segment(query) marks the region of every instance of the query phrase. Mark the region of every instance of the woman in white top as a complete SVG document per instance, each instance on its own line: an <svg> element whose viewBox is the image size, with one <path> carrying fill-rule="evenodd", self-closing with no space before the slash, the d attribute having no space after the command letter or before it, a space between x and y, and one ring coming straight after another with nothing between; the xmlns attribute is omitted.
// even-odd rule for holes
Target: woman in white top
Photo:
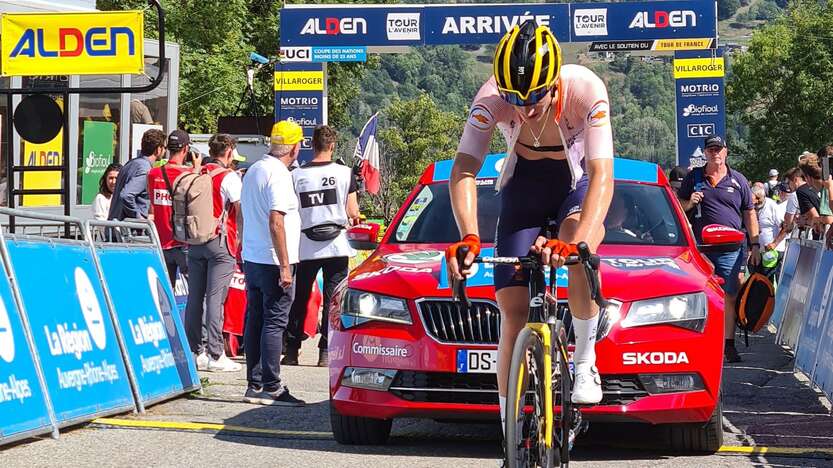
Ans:
<svg viewBox="0 0 833 468"><path fill-rule="evenodd" d="M107 166L100 180L100 187L99 192L94 199L92 206L94 218L100 220L106 220L108 216L111 200L119 171L122 164L114 163Z"/></svg>

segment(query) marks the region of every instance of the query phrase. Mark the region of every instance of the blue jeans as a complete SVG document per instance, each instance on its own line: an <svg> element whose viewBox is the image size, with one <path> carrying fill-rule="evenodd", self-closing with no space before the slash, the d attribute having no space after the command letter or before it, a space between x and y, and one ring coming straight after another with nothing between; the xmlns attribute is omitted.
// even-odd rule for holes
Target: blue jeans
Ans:
<svg viewBox="0 0 833 468"><path fill-rule="evenodd" d="M250 388L262 388L267 391L275 391L281 387L280 370L280 362L283 345L283 338L289 319L290 310L294 297L295 287L294 282L286 291L279 285L280 271L278 265L269 265L250 262L244 262L247 293L247 304L244 337L247 371L247 381Z"/></svg>
<svg viewBox="0 0 833 468"><path fill-rule="evenodd" d="M719 277L724 279L725 283L723 286L724 292L729 295L736 295L739 289L739 283L738 276L746 256L745 247L735 251L706 253L707 258L714 264L715 270L715 274Z"/></svg>

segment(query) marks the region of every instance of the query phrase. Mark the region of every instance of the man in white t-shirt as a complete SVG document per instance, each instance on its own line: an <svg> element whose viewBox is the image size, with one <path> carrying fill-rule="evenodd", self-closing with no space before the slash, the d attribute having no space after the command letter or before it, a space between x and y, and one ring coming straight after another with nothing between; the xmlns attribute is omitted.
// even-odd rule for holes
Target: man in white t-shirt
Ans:
<svg viewBox="0 0 833 468"><path fill-rule="evenodd" d="M299 198L301 223L300 260L296 275L296 296L291 310L287 338L287 349L281 365L298 365L298 357L301 343L305 338L303 329L310 293L319 271L323 270L323 304L320 331L318 367L328 366L328 331L330 300L337 285L347 277L349 257L354 255L347 238L346 227L355 223L359 216L356 182L350 168L332 161L332 155L339 135L331 128L323 124L314 130L312 141L314 156L312 160L292 172L295 188Z"/></svg>
<svg viewBox="0 0 833 468"><path fill-rule="evenodd" d="M776 265L768 269L768 273L774 273L779 271L781 261L785 248L785 240L775 245L773 242L779 232L784 220L785 210L782 209L777 202L767 196L767 191L766 187L756 186L752 186L753 202L758 215L760 252L765 252L771 250L775 250L778 254L778 261ZM772 243L774 248L766 248Z"/></svg>
<svg viewBox="0 0 833 468"><path fill-rule="evenodd" d="M302 406L306 403L292 396L280 377L280 358L294 292L293 270L298 258L301 223L298 211L298 200L288 167L297 159L303 135L301 127L293 122L281 121L272 126L270 152L250 167L244 177L241 201L244 221L242 254L247 285L247 310L244 336L248 386L243 401L267 405Z"/></svg>
<svg viewBox="0 0 833 468"><path fill-rule="evenodd" d="M787 196L787 200L785 203L785 216L780 230L774 240L767 244L766 248L770 250L784 241L792 232L800 218L800 211L796 190L806 183L802 171L798 167L794 167L785 173L786 187L790 191L785 194L781 194Z"/></svg>

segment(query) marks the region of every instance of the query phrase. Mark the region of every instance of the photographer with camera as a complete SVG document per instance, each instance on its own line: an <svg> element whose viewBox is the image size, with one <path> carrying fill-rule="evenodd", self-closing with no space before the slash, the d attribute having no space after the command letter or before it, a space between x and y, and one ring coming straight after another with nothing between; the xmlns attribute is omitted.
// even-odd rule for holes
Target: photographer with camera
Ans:
<svg viewBox="0 0 833 468"><path fill-rule="evenodd" d="M189 155L190 139L187 133L181 130L174 130L168 138L167 146L168 154L167 163L159 167L155 167L149 171L147 179L147 189L150 199L149 217L155 224L163 251L164 258L172 286L175 285L177 269L187 278L188 272L185 247L183 243L174 239L172 222L173 216L173 184L179 175L192 169L185 165L185 158Z"/></svg>

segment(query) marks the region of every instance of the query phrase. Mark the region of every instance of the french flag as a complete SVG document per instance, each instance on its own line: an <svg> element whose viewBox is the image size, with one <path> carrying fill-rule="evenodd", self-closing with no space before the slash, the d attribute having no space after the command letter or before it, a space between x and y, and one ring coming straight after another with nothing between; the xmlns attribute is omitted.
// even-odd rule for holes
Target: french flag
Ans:
<svg viewBox="0 0 833 468"><path fill-rule="evenodd" d="M354 153L354 157L362 161L361 171L361 175L365 182L365 187L366 191L372 194L378 194L380 187L380 164L379 147L376 138L376 134L378 122L378 112L367 121L360 134L356 148Z"/></svg>

